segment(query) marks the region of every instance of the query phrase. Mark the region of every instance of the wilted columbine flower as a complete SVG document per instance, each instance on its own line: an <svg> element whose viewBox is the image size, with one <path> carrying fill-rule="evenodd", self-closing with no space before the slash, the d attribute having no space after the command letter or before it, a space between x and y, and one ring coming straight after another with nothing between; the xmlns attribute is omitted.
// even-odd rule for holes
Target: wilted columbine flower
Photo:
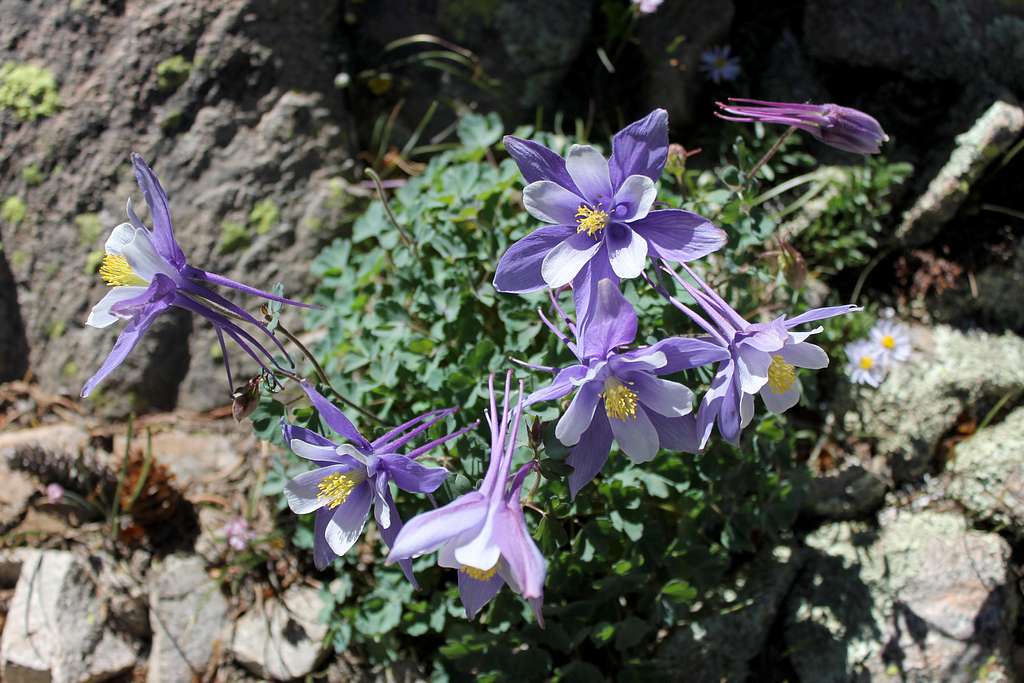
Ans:
<svg viewBox="0 0 1024 683"><path fill-rule="evenodd" d="M712 47L700 54L700 68L714 84L724 81L733 81L740 75L741 71L740 61L738 57L731 56L731 49L728 45Z"/></svg>
<svg viewBox="0 0 1024 683"><path fill-rule="evenodd" d="M387 562L403 561L440 549L438 562L441 566L457 569L460 595L468 615L471 619L506 584L529 602L539 622L543 626L541 610L546 569L546 562L531 537L527 528L520 499L523 482L535 465L532 461L523 466L509 482L509 474L522 417L523 391L520 383L518 402L510 414L510 393L511 371L506 377L502 415L498 416L492 375L489 379L490 408L487 417L491 430L491 454L487 472L480 488L465 494L443 507L420 514L408 522L395 540Z"/></svg>
<svg viewBox="0 0 1024 683"><path fill-rule="evenodd" d="M562 369L549 385L536 391L527 398L527 405L547 400L559 399L575 391L575 396L556 425L555 436L571 450L566 462L574 468L567 481L573 496L603 468L613 440L634 463L650 462L660 448L696 452L699 446L692 414L693 394L687 387L660 377L728 358L728 353L714 343L692 338L669 338L646 347L619 353L616 348L634 343L638 322L635 311L612 281L604 278L598 285L594 318L581 332L575 345L564 338L580 363Z"/></svg>
<svg viewBox="0 0 1024 683"><path fill-rule="evenodd" d="M415 461L418 456L476 427L476 423L402 453L401 449L432 426L455 412L454 408L430 411L394 428L372 442L363 437L342 412L307 383L302 383L302 387L325 424L350 443L339 445L315 432L282 422L283 438L294 454L317 463L318 468L300 475L284 486L289 506L296 515L317 512L314 525L314 561L317 569L323 569L337 557L346 553L360 536L372 504L376 521L384 541L390 548L403 525L388 484L393 481L399 489L415 493L433 493L443 482L449 473L444 467L427 467ZM415 585L410 562L404 562L402 567L408 579Z"/></svg>
<svg viewBox="0 0 1024 683"><path fill-rule="evenodd" d="M803 332L792 332L792 328L808 323L859 310L858 306L850 305L811 309L789 320L783 316L767 323L749 323L684 264L686 270L697 283L697 288L691 285L674 271L664 267L701 307L710 321L705 319L674 298L668 299L710 335L710 340L728 352L701 403L696 420L701 449L706 444L716 420L723 438L734 444L738 443L741 431L752 419L754 406L753 395L758 392L769 411L782 414L798 402L802 388L795 368L820 369L828 367L829 357L820 347L806 342L807 338L823 329L819 327Z"/></svg>
<svg viewBox="0 0 1024 683"><path fill-rule="evenodd" d="M715 114L726 120L742 122L759 122L793 126L810 134L817 139L833 147L854 153L873 154L880 152L880 145L889 139L876 119L865 113L855 109L834 104L806 104L764 101L729 97L729 104L717 103L720 111Z"/></svg>
<svg viewBox="0 0 1024 683"><path fill-rule="evenodd" d="M519 166L527 185L522 196L525 207L532 216L550 225L539 228L510 247L499 261L493 285L500 292L525 293L548 287L556 289L572 282L578 323L584 324L592 314L591 303L598 281L608 277L614 282L639 276L649 256L680 262L697 259L722 247L726 240L725 233L697 214L677 209L651 210L668 153L667 113L660 108L614 135L610 160L588 145L572 145L565 159L538 143L506 135L504 142L506 149Z"/></svg>
<svg viewBox="0 0 1024 683"><path fill-rule="evenodd" d="M212 323L224 348L223 334L227 334L250 356L265 368L277 363L273 356L260 342L230 319L242 320L258 327L284 352L283 347L264 325L243 309L211 290L207 285L220 285L271 300L302 307L307 305L265 292L189 265L174 237L168 199L157 178L140 155L133 154L132 159L138 184L150 209L153 231L147 229L133 210L130 198L126 209L130 222L116 226L105 244L105 255L99 271L102 279L112 288L92 310L86 322L90 327L105 328L121 320L129 322L100 368L85 384L80 395L84 397L124 360L158 316L173 305L200 315ZM230 390L232 383L226 354L224 355Z"/></svg>
<svg viewBox="0 0 1024 683"><path fill-rule="evenodd" d="M882 363L890 365L907 361L911 354L912 350L909 330L905 325L891 320L880 320L872 329L869 336L874 348L874 352Z"/></svg>
<svg viewBox="0 0 1024 683"><path fill-rule="evenodd" d="M887 367L881 357L881 352L877 345L867 340L859 340L848 344L845 348L847 359L847 372L853 382L878 387L885 377Z"/></svg>

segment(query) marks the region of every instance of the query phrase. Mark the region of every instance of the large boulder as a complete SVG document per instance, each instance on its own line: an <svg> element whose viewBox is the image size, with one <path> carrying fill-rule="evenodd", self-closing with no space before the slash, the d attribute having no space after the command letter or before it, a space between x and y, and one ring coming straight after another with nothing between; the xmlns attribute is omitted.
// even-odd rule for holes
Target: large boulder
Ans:
<svg viewBox="0 0 1024 683"><path fill-rule="evenodd" d="M312 672L325 653L324 642L328 625L320 620L323 603L316 589L295 585L280 596L253 607L237 621L231 648L236 660L255 675L265 679L290 680L305 677Z"/></svg>
<svg viewBox="0 0 1024 683"><path fill-rule="evenodd" d="M818 683L844 683L858 681L889 681L1008 682L1013 680L1012 645L1020 599L1009 563L1011 548L999 535L968 529L961 515L928 511L910 512L892 509L882 515L880 528L845 521L820 527L805 540L813 553L804 566L785 607L785 638L791 662L800 680Z"/></svg>

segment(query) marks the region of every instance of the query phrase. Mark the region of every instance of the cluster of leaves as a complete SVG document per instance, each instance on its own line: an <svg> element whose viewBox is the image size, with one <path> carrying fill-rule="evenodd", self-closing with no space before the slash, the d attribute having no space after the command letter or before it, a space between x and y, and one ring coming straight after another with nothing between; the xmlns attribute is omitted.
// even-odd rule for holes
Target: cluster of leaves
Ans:
<svg viewBox="0 0 1024 683"><path fill-rule="evenodd" d="M634 466L614 450L605 470L573 500L568 497L566 451L552 435L559 406L545 406L530 419L528 443L521 446L518 459L539 458L541 469L526 506L536 538L549 563L543 632L532 620L528 607L507 589L474 622L467 622L457 597L453 573L436 567L431 555L414 564L423 590L415 593L396 568L383 566L372 538L335 564L335 577L324 591L325 611L336 649L354 648L375 664L411 659L424 665L436 680L593 680L611 672L635 678L656 672L658 644L668 630L691 617L697 603L723 586L736 563L791 527L800 508L805 475L793 456L813 435L813 429L819 392L808 382L809 408L793 419L761 414L738 449L717 442L699 456L663 453L648 465ZM356 222L351 237L337 240L314 261L319 309L308 316L308 328L326 331L316 351L338 392L393 425L422 410L452 405L464 408L457 421L462 425L483 413L487 373L505 371L512 357L556 367L571 360L567 350L541 326L535 308L547 305L545 295L500 295L491 286L496 261L509 245L536 227L520 205L522 180L512 160L495 161L502 127L496 117L466 116L459 125L460 147L440 154L397 191L387 207L376 201ZM729 231L729 245L706 263L710 278L741 312L754 317L805 308L804 290L786 284L792 273L764 253L779 252L777 206L745 176L770 143L759 129L722 152L734 165L705 170L669 165L659 198L668 205L699 211ZM438 457L454 473L436 496L440 505L474 486L485 470L487 427L446 447ZM666 336L696 332L683 316L637 279L625 285L648 343ZM878 211L889 185L868 174L868 181L839 184L838 196L869 214ZM791 141L764 170L769 179L793 177L813 161ZM283 405L266 397L252 418L261 437L275 440ZM309 466L294 459L279 464L264 492L278 496L286 480ZM284 514L283 524L294 524L293 541L300 549L312 547L311 524ZM807 273L827 272L832 255L810 251L800 258ZM559 149L577 141L523 129L515 132ZM707 367L676 378L699 391L711 374ZM397 502L406 518L427 504L403 495ZM316 415L301 408L288 417L316 428ZM547 380L521 370L529 389ZM836 344L844 335L840 326L827 337ZM375 427L353 415L369 433ZM820 287L813 304L823 304Z"/></svg>

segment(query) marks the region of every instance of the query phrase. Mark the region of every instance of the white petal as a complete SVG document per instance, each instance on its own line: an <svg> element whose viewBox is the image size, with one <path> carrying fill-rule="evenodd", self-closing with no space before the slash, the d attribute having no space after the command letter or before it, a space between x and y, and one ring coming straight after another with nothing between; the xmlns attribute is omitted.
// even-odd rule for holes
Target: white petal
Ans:
<svg viewBox="0 0 1024 683"><path fill-rule="evenodd" d="M746 428L750 423L753 417L754 411L754 402L752 394L744 393L741 398L740 403L741 428Z"/></svg>
<svg viewBox="0 0 1024 683"><path fill-rule="evenodd" d="M146 291L146 287L136 286L121 286L112 288L93 308L85 324L97 328L104 328L120 320L127 319L116 315L110 311L112 305L132 298L141 294Z"/></svg>
<svg viewBox="0 0 1024 683"><path fill-rule="evenodd" d="M471 567L485 571L496 565L500 556L500 548L493 537L494 513L493 509L488 511L488 515L476 536L466 544L455 548L454 553L455 560L461 565Z"/></svg>
<svg viewBox="0 0 1024 683"><path fill-rule="evenodd" d="M576 221L575 215L580 206L584 203L582 199L554 182L546 180L541 180L528 184L523 192L523 202L526 209L531 215L540 220L549 223L563 225L574 225Z"/></svg>
<svg viewBox="0 0 1024 683"><path fill-rule="evenodd" d="M152 244L148 230L136 228L130 224L125 223L116 227L105 244L106 253L122 256L127 260L133 272L147 282L151 281L156 273L161 273L177 281L179 273L158 254Z"/></svg>
<svg viewBox="0 0 1024 683"><path fill-rule="evenodd" d="M785 361L794 366L809 369L819 369L826 368L829 363L829 359L825 351L819 347L809 343L804 342L802 343L785 345L780 353Z"/></svg>
<svg viewBox="0 0 1024 683"><path fill-rule="evenodd" d="M568 446L576 445L591 423L599 400L600 382L593 382L582 386L576 393L566 411L556 424L555 435L562 444Z"/></svg>
<svg viewBox="0 0 1024 683"><path fill-rule="evenodd" d="M648 248L646 240L630 228L629 233L630 241L625 246L614 245L609 240L609 259L613 270L617 276L623 279L631 279L640 275L646 262Z"/></svg>
<svg viewBox="0 0 1024 683"><path fill-rule="evenodd" d="M626 418L625 420L609 419L614 436L622 451L635 463L643 463L652 460L657 453L659 446L659 437L656 429L642 408L638 407L635 418Z"/></svg>
<svg viewBox="0 0 1024 683"><path fill-rule="evenodd" d="M633 221L643 219L650 211L657 196L657 185L650 177L639 175L632 175L625 179L615 195L613 201L614 219L621 221ZM618 208L622 205L622 210Z"/></svg>
<svg viewBox="0 0 1024 683"><path fill-rule="evenodd" d="M679 417L689 414L692 410L693 392L684 385L644 374L637 373L634 377L636 384L636 390L638 401L646 407L661 415L669 417Z"/></svg>
<svg viewBox="0 0 1024 683"><path fill-rule="evenodd" d="M774 413L781 414L798 403L802 389L801 385L798 378L789 390L781 394L772 392L770 387L766 386L761 389L759 393L768 409Z"/></svg>
<svg viewBox="0 0 1024 683"><path fill-rule="evenodd" d="M770 354L749 347L740 351L737 360L737 370L742 390L746 393L753 394L760 390L768 382L768 369L772 359Z"/></svg>
<svg viewBox="0 0 1024 683"><path fill-rule="evenodd" d="M600 203L607 207L611 199L611 182L608 164L604 157L595 149L587 145L573 145L570 149L566 158L566 170L577 186L591 203Z"/></svg>
<svg viewBox="0 0 1024 683"><path fill-rule="evenodd" d="M542 276L550 288L559 288L571 282L583 267L587 264L602 245L602 241L596 241L584 234L577 233L555 246L544 258L541 270Z"/></svg>

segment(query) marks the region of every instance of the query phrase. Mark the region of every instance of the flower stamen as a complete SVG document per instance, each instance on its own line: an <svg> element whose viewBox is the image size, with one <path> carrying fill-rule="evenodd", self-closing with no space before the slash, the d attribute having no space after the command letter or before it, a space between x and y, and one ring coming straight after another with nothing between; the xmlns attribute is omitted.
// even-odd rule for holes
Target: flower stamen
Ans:
<svg viewBox="0 0 1024 683"><path fill-rule="evenodd" d="M600 204L597 209L592 209L584 205L580 205L576 214L576 218L578 226L577 232L586 232L588 236L592 237L598 232L606 227L608 217L608 213L600 209Z"/></svg>
<svg viewBox="0 0 1024 683"><path fill-rule="evenodd" d="M104 257L99 270L100 275L107 285L112 286L147 286L147 282L135 273L126 259L122 256L107 253Z"/></svg>
<svg viewBox="0 0 1024 683"><path fill-rule="evenodd" d="M460 565L460 571L466 574L470 577L478 581L487 581L491 579L497 571L498 565L496 562L490 569L484 570L474 567L466 565Z"/></svg>
<svg viewBox="0 0 1024 683"><path fill-rule="evenodd" d="M896 343L895 338L891 335L886 335L881 338L881 343L884 348L891 350L895 347Z"/></svg>
<svg viewBox="0 0 1024 683"><path fill-rule="evenodd" d="M606 413L609 418L619 420L636 419L638 398L637 394L614 377L609 377L605 383L605 390L600 394L605 402Z"/></svg>
<svg viewBox="0 0 1024 683"><path fill-rule="evenodd" d="M795 367L785 361L781 355L774 355L768 369L768 385L772 392L776 394L782 394L788 391L793 385L796 379Z"/></svg>
<svg viewBox="0 0 1024 683"><path fill-rule="evenodd" d="M860 358L859 362L859 366L861 369L868 370L872 369L875 363L872 357L865 355Z"/></svg>
<svg viewBox="0 0 1024 683"><path fill-rule="evenodd" d="M326 502L328 509L333 510L345 502L355 487L362 481L349 473L333 473L323 478L318 485L318 499Z"/></svg>

